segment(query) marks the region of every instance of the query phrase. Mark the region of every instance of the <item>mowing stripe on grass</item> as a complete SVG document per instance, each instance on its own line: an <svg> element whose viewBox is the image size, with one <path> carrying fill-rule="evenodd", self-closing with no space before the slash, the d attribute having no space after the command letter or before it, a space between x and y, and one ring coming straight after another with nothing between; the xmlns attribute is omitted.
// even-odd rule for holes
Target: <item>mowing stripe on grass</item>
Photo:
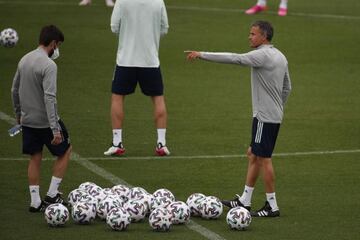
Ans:
<svg viewBox="0 0 360 240"><path fill-rule="evenodd" d="M180 6L167 4L167 9L190 11L218 12L233 13L243 13L246 11L243 9L218 8L199 7L187 6ZM327 14L307 13L291 12L288 13L288 16L304 17L332 19L349 20L360 20L360 16L346 15ZM78 6L77 0L73 2L75 3L55 1L57 2L47 1L16 1L10 0L12 1L0 1L0 5L7 5L5 4L14 5L22 5L26 4L31 5L38 5L59 6L57 5L66 6ZM277 12L273 11L267 11L263 14L277 15ZM100 4L98 3L92 3L92 6L99 6L104 7L105 3Z"/></svg>
<svg viewBox="0 0 360 240"><path fill-rule="evenodd" d="M77 153L73 152L71 156L71 159L80 165L92 172L107 180L116 185L121 184L125 185L129 187L133 187L132 185L128 183L124 180L109 172L95 164L91 162L85 158L80 157ZM206 238L210 240L226 240L226 239L206 228L195 222L191 220L185 225L189 228L189 229L198 233ZM10 124L15 124L16 120L8 115L0 111L0 120L2 120L9 123Z"/></svg>

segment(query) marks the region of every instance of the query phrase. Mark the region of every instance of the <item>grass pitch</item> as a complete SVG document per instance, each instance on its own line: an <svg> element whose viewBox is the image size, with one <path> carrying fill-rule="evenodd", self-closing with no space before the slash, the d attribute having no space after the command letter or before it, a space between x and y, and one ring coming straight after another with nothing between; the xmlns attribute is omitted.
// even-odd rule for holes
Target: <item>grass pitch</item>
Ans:
<svg viewBox="0 0 360 240"><path fill-rule="evenodd" d="M143 158L153 155L156 137L152 116L151 101L138 91L126 99L126 116L123 137L129 159L103 159L102 153L111 141L110 108L110 89L118 40L109 30L111 12L102 1L94 1L91 7L78 7L76 0L2 0L0 4L0 29L11 27L18 31L20 40L14 49L0 48L0 111L12 116L10 88L19 58L36 47L39 32L42 26L51 23L59 26L65 34L65 41L60 50L61 55L58 61L58 98L60 115L69 129L75 152L113 175L135 186L142 186L150 192L162 187L170 189L179 200L185 200L193 191L225 198L232 198L235 193L242 192L246 172L247 160L242 156L249 144L251 119L250 70L243 67L202 62L186 63L183 50L193 50L241 52L249 51L247 38L250 23L259 19L269 20L275 27L274 43L288 58L293 89L287 105L275 152L290 154L273 157L277 178L277 196L282 216L277 219L254 219L247 232L230 231L225 223L226 210L219 220L209 221L196 218L191 219L214 234L207 238L238 239L357 239L359 226L359 194L360 104L359 90L360 60L359 53L360 30L357 26L360 22L360 3L356 0L289 1L289 16L283 18L276 15L278 1L269 1L270 12L248 17L242 11L256 2L251 0L166 0L170 26L169 34L161 40L160 54L169 118L167 142L173 156L169 158ZM89 239L208 239L185 226L174 226L169 233L154 233L146 222L132 224L126 232L113 232L100 220L89 226L79 226L70 221L65 228L48 228L42 214L28 214L29 195L27 184L27 157L21 155L21 138L8 138L7 129L12 125L0 120L0 228L1 239L48 239L52 238ZM113 182L106 177L95 174L72 160L61 188L66 195L82 182L92 181L103 187L113 186ZM52 161L47 159L42 166L41 193L46 193L50 177ZM262 207L264 199L263 186L260 179L255 189L252 208ZM345 150L345 152L321 154L319 152ZM297 151L309 155L294 155ZM205 159L198 156L213 156Z"/></svg>

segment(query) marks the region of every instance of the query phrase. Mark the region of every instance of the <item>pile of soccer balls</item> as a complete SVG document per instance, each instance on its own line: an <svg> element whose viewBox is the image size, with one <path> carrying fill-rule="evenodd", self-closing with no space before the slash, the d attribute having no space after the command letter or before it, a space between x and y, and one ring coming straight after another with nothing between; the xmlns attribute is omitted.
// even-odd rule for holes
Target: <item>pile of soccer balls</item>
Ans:
<svg viewBox="0 0 360 240"><path fill-rule="evenodd" d="M85 182L69 193L67 200L71 211L69 211L64 205L56 203L48 206L45 211L45 219L50 226L63 226L69 219L70 214L75 223L82 224L90 224L94 221L96 217L105 221L110 228L117 231L123 231L132 223L141 221L147 217L151 228L157 231L169 231L172 224L185 224L190 221L190 216L196 216L208 219L216 219L220 217L223 211L223 206L219 199L213 196L206 196L200 193L195 193L189 196L186 202L177 201L173 193L167 189L163 188L157 190L152 194L148 193L145 189L138 187L129 188L123 185L117 185L110 188L102 188L94 183L89 182ZM250 213L245 208L234 208L229 211L227 215L227 222L231 228L242 230L249 226L251 219Z"/></svg>
<svg viewBox="0 0 360 240"><path fill-rule="evenodd" d="M17 43L19 39L17 32L13 29L12 28L8 28L1 31L0 36L0 45L10 48L10 47L14 47Z"/></svg>

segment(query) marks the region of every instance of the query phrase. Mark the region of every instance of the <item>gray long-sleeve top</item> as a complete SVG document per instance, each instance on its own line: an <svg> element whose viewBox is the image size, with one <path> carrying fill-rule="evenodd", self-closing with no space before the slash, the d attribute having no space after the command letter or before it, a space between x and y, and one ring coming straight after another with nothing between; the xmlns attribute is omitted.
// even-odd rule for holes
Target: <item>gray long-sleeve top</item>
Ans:
<svg viewBox="0 0 360 240"><path fill-rule="evenodd" d="M238 64L251 67L251 80L253 117L258 118L261 122L282 123L284 107L291 90L291 83L288 68L288 63L286 57L276 48L269 44L264 44L254 50L244 54L226 53L222 53L200 52L200 58L206 60L219 63Z"/></svg>
<svg viewBox="0 0 360 240"><path fill-rule="evenodd" d="M59 118L57 111L56 91L57 71L57 66L54 61L49 58L47 52L40 47L25 55L20 61L13 80L12 90L12 99L15 112L17 118L21 118L21 125L34 128L46 128L50 127L54 133L60 131L60 127L58 122Z"/></svg>

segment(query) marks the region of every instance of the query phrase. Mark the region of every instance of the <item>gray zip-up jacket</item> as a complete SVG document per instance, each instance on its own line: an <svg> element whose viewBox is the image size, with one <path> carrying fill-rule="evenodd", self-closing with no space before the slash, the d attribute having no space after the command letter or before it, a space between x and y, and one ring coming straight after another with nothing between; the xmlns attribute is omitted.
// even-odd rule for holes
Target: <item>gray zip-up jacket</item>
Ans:
<svg viewBox="0 0 360 240"><path fill-rule="evenodd" d="M13 81L12 90L12 99L15 112L17 118L21 117L21 125L34 128L46 128L50 127L53 133L61 131L58 121L59 117L57 112L56 97L57 66L53 60L49 58L47 52L40 47L25 55L20 61Z"/></svg>
<svg viewBox="0 0 360 240"><path fill-rule="evenodd" d="M206 60L214 62L233 64L238 64L251 67L252 106L253 110L253 117L255 117L262 122L277 123L282 123L284 107L291 90L291 83L288 68L288 63L286 57L277 49L269 44L259 46L257 49L244 54L226 53L222 53L200 52L200 58Z"/></svg>

